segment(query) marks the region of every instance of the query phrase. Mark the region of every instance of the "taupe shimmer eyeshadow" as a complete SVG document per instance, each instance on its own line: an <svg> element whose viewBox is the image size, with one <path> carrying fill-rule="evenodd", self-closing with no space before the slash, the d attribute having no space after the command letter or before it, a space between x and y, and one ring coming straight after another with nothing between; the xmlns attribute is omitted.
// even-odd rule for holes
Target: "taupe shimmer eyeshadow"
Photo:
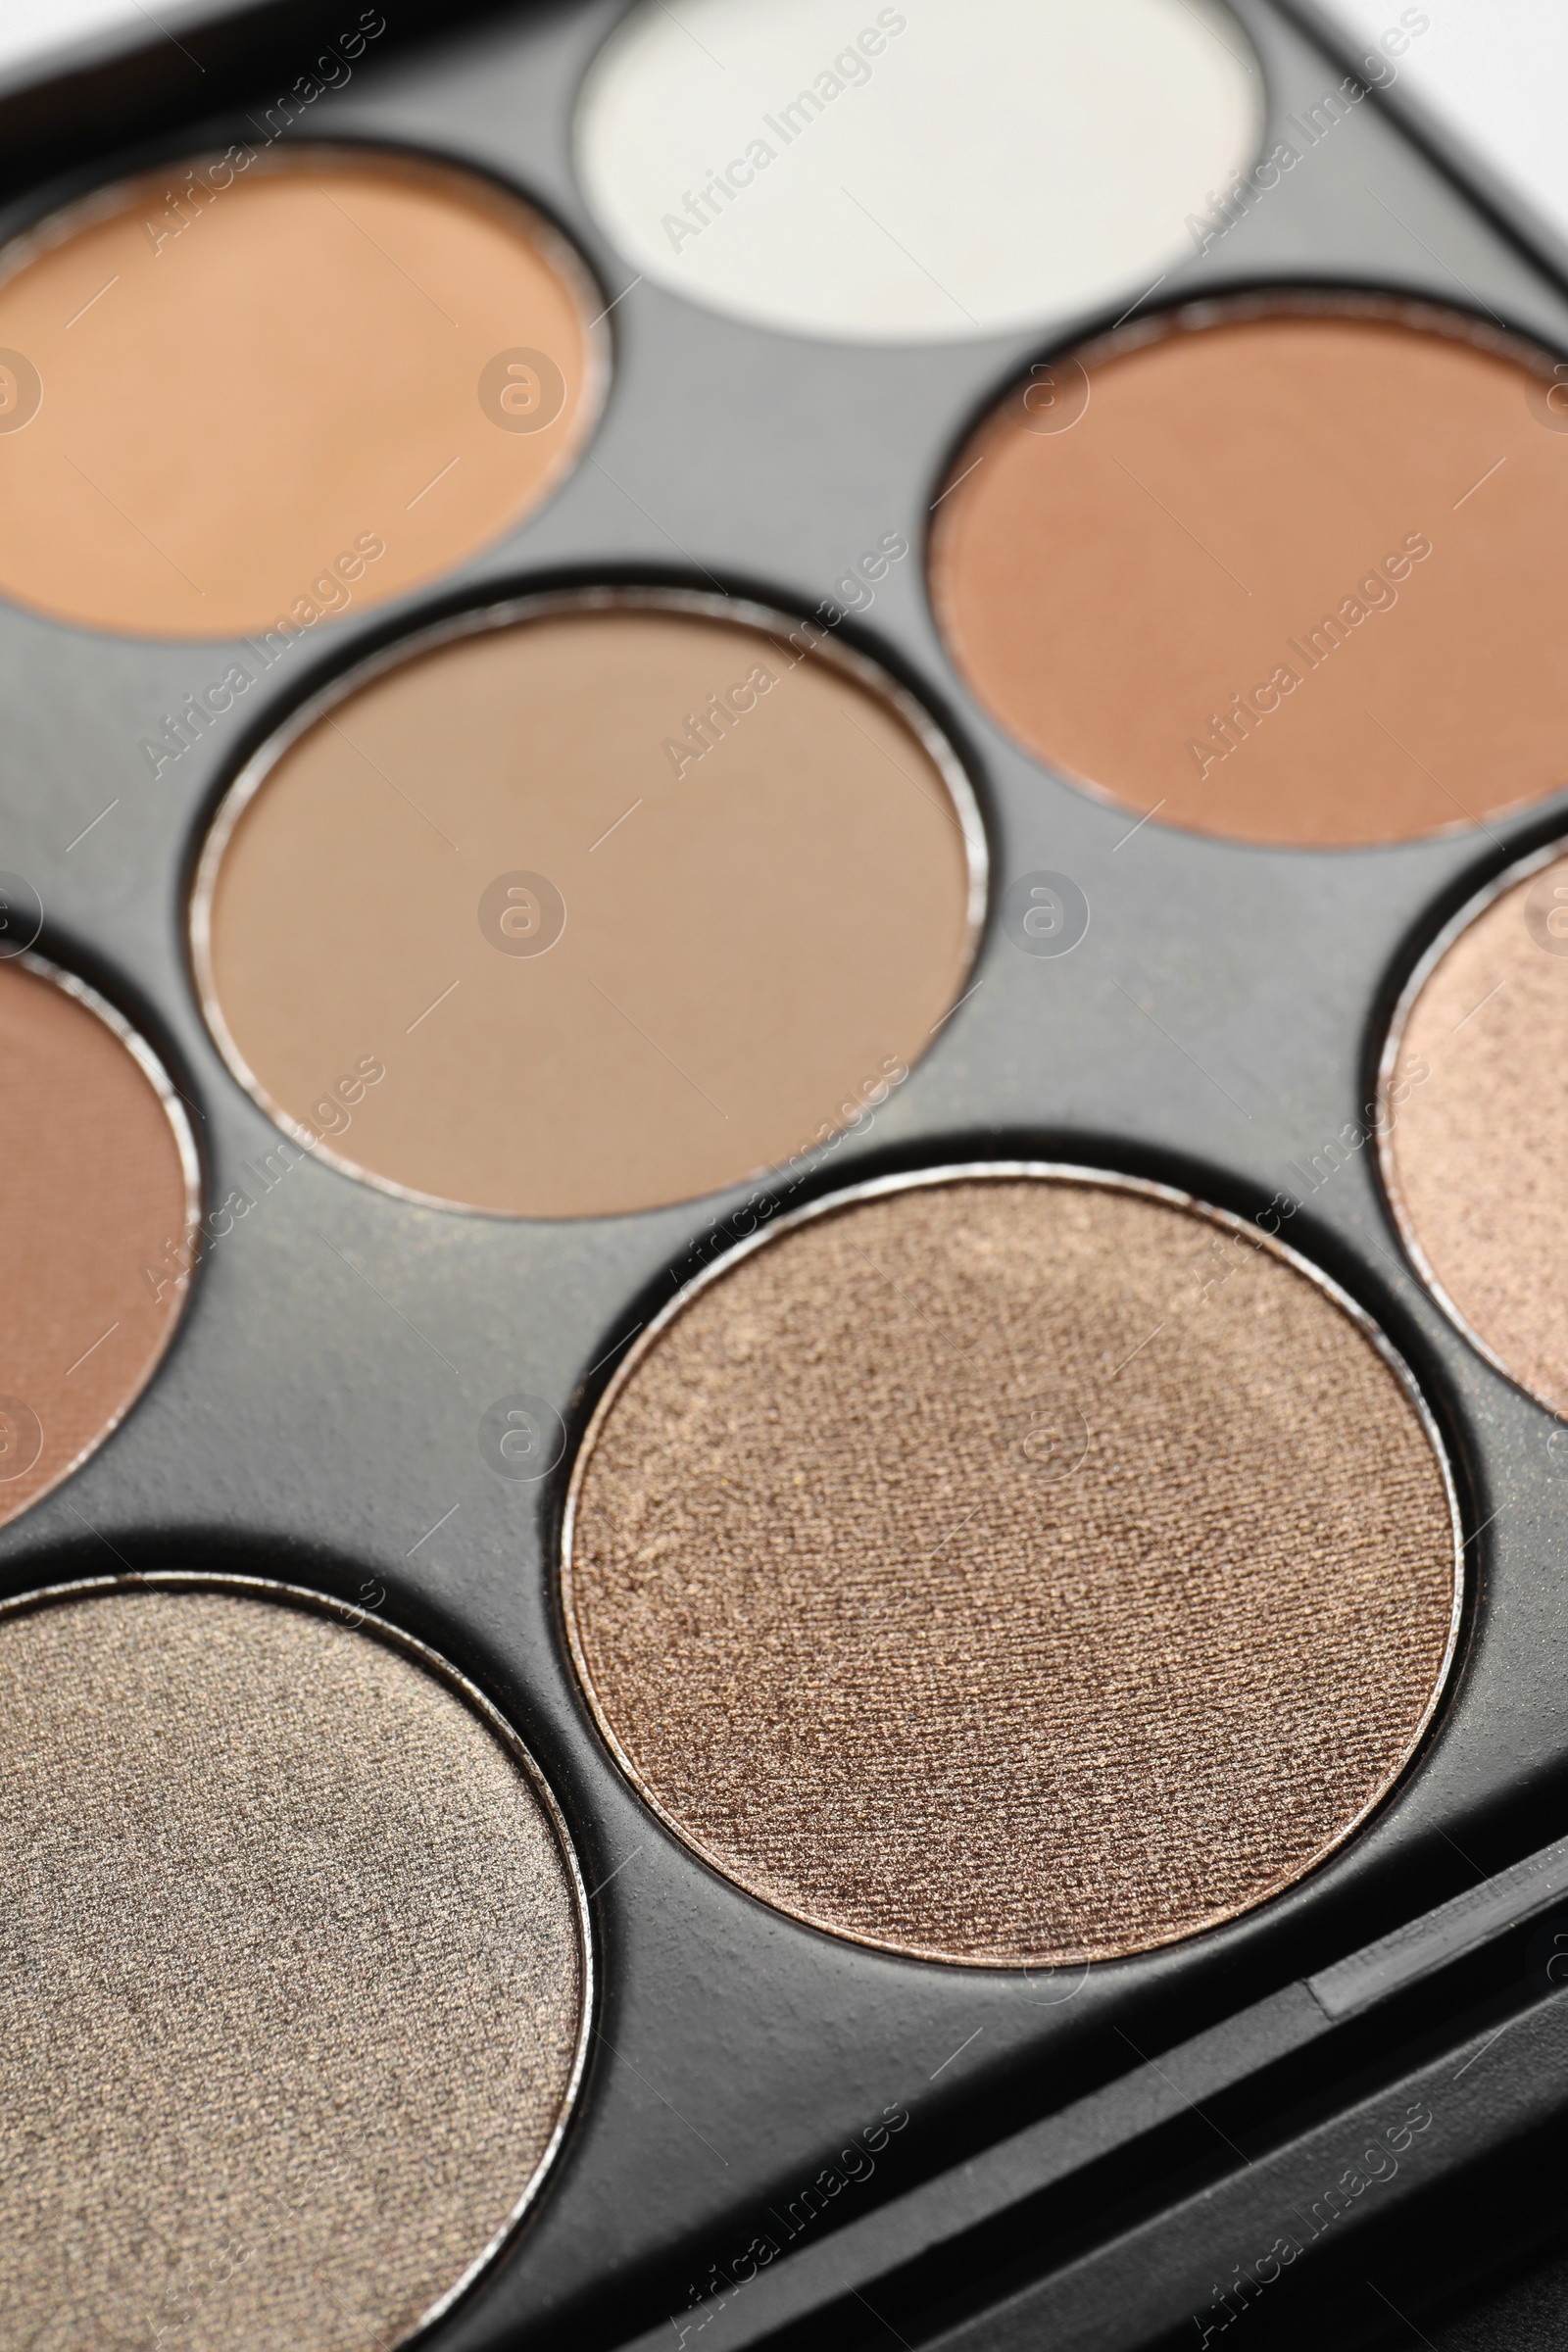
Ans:
<svg viewBox="0 0 1568 2352"><path fill-rule="evenodd" d="M581 1887L554 1801L498 1718L428 1652L277 1591L172 1578L38 1595L0 1616L0 1967L8 2028L0 2042L0 2228L6 2247L8 2340L44 2352L159 2341L205 2352L387 2352L435 2315L500 2246L553 2153L580 2072L590 1988Z"/></svg>
<svg viewBox="0 0 1568 2352"><path fill-rule="evenodd" d="M954 660L996 719L1038 759L1143 818L1235 840L1317 849L1401 841L1485 822L1560 788L1568 769L1555 617L1568 588L1568 443L1547 406L1550 362L1469 318L1379 298L1304 297L1192 306L1038 368L1006 396L955 462L930 551L933 599Z"/></svg>
<svg viewBox="0 0 1568 2352"><path fill-rule="evenodd" d="M1433 1712L1453 1651L1461 1581L1452 1487L1430 1424L1402 1368L1358 1309L1260 1233L1160 1189L1077 1171L1008 1166L884 1181L793 1219L684 1296L639 1343L595 1414L575 1471L563 1559L565 1616L576 1669L603 1733L649 1803L712 1867L760 1899L829 1932L895 1951L992 1967L1069 1962L1147 1950L1231 1918L1290 1886L1347 1838L1401 1772Z"/></svg>
<svg viewBox="0 0 1568 2352"><path fill-rule="evenodd" d="M570 466L597 415L603 377L601 301L565 241L531 208L476 174L367 148L301 145L260 153L241 144L102 190L6 247L0 269L0 594L70 622L140 636L201 638L270 631L275 647L348 607L381 602L437 576L522 519Z"/></svg>
<svg viewBox="0 0 1568 2352"><path fill-rule="evenodd" d="M148 1048L96 994L42 959L25 955L0 960L0 1224L6 1237L4 1281L0 1285L0 1525L13 1518L59 1483L108 1436L146 1386L173 1334L188 1292L199 1209L196 1152L182 1105Z"/></svg>
<svg viewBox="0 0 1568 2352"><path fill-rule="evenodd" d="M759 1173L829 1139L907 1074L962 990L984 898L985 847L962 769L920 709L878 670L805 625L712 597L593 592L500 609L414 642L357 675L239 778L209 839L194 902L194 955L209 1017L234 1071L285 1129L352 1172L425 1200L513 1216L566 1217L619 1213L692 1198Z"/></svg>
<svg viewBox="0 0 1568 2352"><path fill-rule="evenodd" d="M1396 1014L1384 1061L1380 1153L1385 1180L1401 1233L1423 1272L1466 1333L1497 1366L1558 1413L1568 1414L1568 1217L1562 1174L1568 1152L1568 1109L1560 1077L1568 1057L1568 857L1560 845L1514 867L1461 911L1418 968Z"/></svg>

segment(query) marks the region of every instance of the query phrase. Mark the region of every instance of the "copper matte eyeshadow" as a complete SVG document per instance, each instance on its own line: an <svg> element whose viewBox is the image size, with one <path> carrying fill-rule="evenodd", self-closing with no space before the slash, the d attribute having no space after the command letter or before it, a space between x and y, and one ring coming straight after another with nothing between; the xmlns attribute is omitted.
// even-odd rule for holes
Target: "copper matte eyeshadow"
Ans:
<svg viewBox="0 0 1568 2352"><path fill-rule="evenodd" d="M1331 849L1402 841L1486 822L1555 791L1568 775L1568 717L1559 688L1558 617L1568 586L1568 437L1551 428L1549 364L1491 327L1423 306L1348 296L1197 304L1039 367L1006 396L956 460L931 545L932 595L954 658L983 705L1036 759L1143 818L1243 842Z"/></svg>

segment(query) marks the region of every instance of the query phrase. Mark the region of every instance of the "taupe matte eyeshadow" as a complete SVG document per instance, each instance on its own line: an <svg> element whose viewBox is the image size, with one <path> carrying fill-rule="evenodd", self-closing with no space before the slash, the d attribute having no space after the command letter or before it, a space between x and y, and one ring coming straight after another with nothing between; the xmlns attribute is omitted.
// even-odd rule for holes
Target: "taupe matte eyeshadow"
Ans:
<svg viewBox="0 0 1568 2352"><path fill-rule="evenodd" d="M13 243L0 258L0 593L68 621L142 636L199 638L270 631L277 647L332 612L384 600L437 576L516 522L546 495L579 448L599 406L601 366L590 321L603 306L564 241L528 207L474 175L367 149L295 147L263 155L238 146L104 191Z"/></svg>
<svg viewBox="0 0 1568 2352"><path fill-rule="evenodd" d="M859 1118L906 1073L961 992L972 943L980 848L954 796L967 788L914 707L829 650L674 603L580 599L416 648L329 707L257 780L242 778L210 842L196 900L196 957L210 1015L233 1065L274 1116L354 1171L427 1200L499 1213L562 1218L634 1210L699 1196L785 1161Z"/></svg>
<svg viewBox="0 0 1568 2352"><path fill-rule="evenodd" d="M1560 1077L1568 1057L1568 857L1558 854L1506 879L1466 914L1417 984L1385 1072L1381 1151L1385 1178L1404 1237L1459 1320L1501 1368L1558 1413L1568 1414L1568 1217L1562 1173L1568 1149L1568 1111Z"/></svg>
<svg viewBox="0 0 1568 2352"><path fill-rule="evenodd" d="M957 665L998 720L1042 760L1142 817L1234 840L1315 848L1396 842L1485 821L1559 789L1568 770L1556 618L1568 584L1568 440L1525 351L1465 318L1388 303L1303 300L1295 305L1200 307L1059 360L1009 394L953 465L954 487L938 508L930 569L937 612Z"/></svg>
<svg viewBox="0 0 1568 2352"><path fill-rule="evenodd" d="M636 1350L601 1407L575 1473L564 1593L574 1660L598 1720L643 1794L711 1866L762 1900L839 1936L934 1959L1001 1966L1093 1959L1155 1947L1232 1917L1291 1885L1348 1835L1407 1761L1439 1695L1453 1642L1459 1580L1447 1476L1409 1390L1363 1320L1258 1237L1151 1189L1004 1169L879 1189L793 1224L692 1294Z"/></svg>
<svg viewBox="0 0 1568 2352"><path fill-rule="evenodd" d="M183 1112L152 1058L102 1002L41 961L13 957L0 962L0 1224L7 1240L0 1302L0 1525L11 1519L58 1483L107 1437L149 1381L173 1333L188 1290L197 1209L195 1153Z"/></svg>
<svg viewBox="0 0 1568 2352"><path fill-rule="evenodd" d="M0 1956L8 2029L0 2039L0 2229L6 2245L8 2339L46 2352L163 2339L202 2352L377 2352L402 2342L496 2245L552 2149L574 2080L587 1985L576 1888L552 1810L518 1758L455 1690L410 1655L318 1611L240 1592L167 1584L87 1592L0 1616Z"/></svg>

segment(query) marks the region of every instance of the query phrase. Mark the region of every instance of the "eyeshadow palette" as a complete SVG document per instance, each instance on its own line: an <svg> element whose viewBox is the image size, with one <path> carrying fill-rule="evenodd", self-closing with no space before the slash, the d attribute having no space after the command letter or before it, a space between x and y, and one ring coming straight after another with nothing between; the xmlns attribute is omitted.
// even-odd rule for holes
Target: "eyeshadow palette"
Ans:
<svg viewBox="0 0 1568 2352"><path fill-rule="evenodd" d="M441 2352L1073 2347L1399 2342L1527 2274L1558 2236L1568 1746L1558 1688L1568 1517L1560 1065L1568 1009L1567 293L1549 254L1399 115L1401 62L1431 26L1410 7L1361 55L1278 0L612 0L449 9L440 27L285 1L195 11L0 97L0 1097L8 1276L0 1307L0 2197L18 2352Z"/></svg>

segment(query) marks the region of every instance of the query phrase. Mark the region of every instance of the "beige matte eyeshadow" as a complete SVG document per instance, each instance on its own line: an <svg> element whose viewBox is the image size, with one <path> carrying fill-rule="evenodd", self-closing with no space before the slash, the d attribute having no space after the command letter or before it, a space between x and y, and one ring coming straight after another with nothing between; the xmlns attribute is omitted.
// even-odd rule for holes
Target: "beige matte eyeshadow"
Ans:
<svg viewBox="0 0 1568 2352"><path fill-rule="evenodd" d="M600 368L589 321L602 306L565 243L528 207L469 174L363 150L300 148L267 155L236 149L109 189L13 244L0 262L0 594L68 621L143 636L195 638L312 627L325 614L385 600L439 575L518 521L544 497L579 446L598 406Z"/></svg>
<svg viewBox="0 0 1568 2352"><path fill-rule="evenodd" d="M403 2341L498 2243L552 2152L578 2071L587 1985L577 1885L554 1808L517 1753L427 1665L322 1613L245 1592L171 1583L84 1592L0 1615L0 1981L8 2023L0 2041L0 2229L6 2248L8 2341L46 2352L161 2341L212 2352L381 2352Z"/></svg>
<svg viewBox="0 0 1568 2352"><path fill-rule="evenodd" d="M1568 858L1558 854L1495 887L1462 916L1433 964L1420 975L1386 1071L1381 1148L1385 1178L1405 1239L1467 1331L1513 1378L1559 1413L1568 1414L1568 1226L1563 1184L1568 1123L1561 1074L1568 1059Z"/></svg>
<svg viewBox="0 0 1568 2352"><path fill-rule="evenodd" d="M255 777L242 778L210 845L196 898L196 953L210 1014L234 1066L273 1114L356 1172L424 1199L504 1214L560 1217L629 1211L699 1196L782 1163L861 1117L898 1084L961 992L971 948L981 852L960 773L919 713L861 664L676 600L585 598L417 648L353 688Z"/></svg>
<svg viewBox="0 0 1568 2352"><path fill-rule="evenodd" d="M591 1429L575 1476L564 1596L574 1659L599 1722L644 1795L711 1866L762 1900L839 1936L933 1958L1002 1967L1143 1951L1229 1919L1290 1886L1346 1838L1400 1772L1434 1707L1452 1649L1459 1586L1446 1475L1410 1392L1363 1321L1260 1239L1152 1189L1004 1168L881 1189L792 1225L690 1296L632 1355Z"/></svg>
<svg viewBox="0 0 1568 2352"><path fill-rule="evenodd" d="M193 1258L197 1207L195 1155L184 1114L153 1059L101 1001L31 957L0 960L0 1225L7 1238L5 1281L0 1286L0 1525L51 1489L107 1436L142 1391L171 1340L184 1300Z"/></svg>
<svg viewBox="0 0 1568 2352"><path fill-rule="evenodd" d="M955 487L939 507L930 567L937 612L957 665L998 721L1041 760L1143 817L1234 840L1317 848L1395 842L1483 822L1557 790L1568 777L1559 615L1568 587L1568 433L1521 348L1446 314L1369 303L1277 305L1270 316L1204 306L1056 362L1011 392L954 464Z"/></svg>

